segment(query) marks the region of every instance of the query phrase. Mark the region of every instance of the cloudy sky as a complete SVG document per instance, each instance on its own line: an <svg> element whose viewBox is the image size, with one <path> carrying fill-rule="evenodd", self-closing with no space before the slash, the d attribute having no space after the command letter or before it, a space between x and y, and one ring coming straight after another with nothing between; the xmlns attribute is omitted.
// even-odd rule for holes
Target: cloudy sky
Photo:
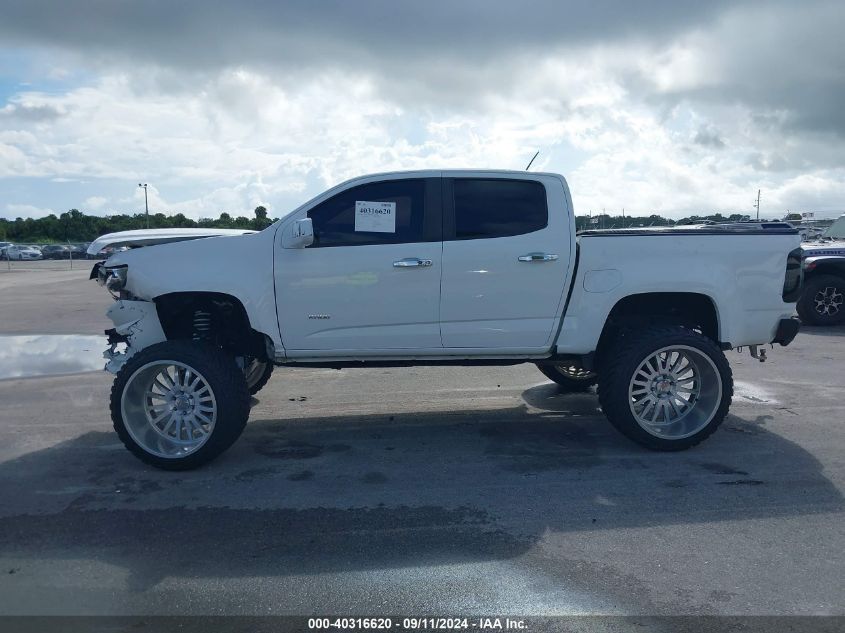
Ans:
<svg viewBox="0 0 845 633"><path fill-rule="evenodd" d="M138 182L150 182L151 210L215 218L221 211L247 215L260 203L275 217L341 180L373 171L446 167L522 168L539 148L535 169L564 173L570 183L577 212L659 213L678 218L690 212L735 211L750 213L758 188L762 189L762 215L778 217L788 210L830 215L845 208L845 12L842 1L702 1L596 0L585 2L395 1L298 1L0 0L0 217L36 217L74 207L95 214L144 210Z"/></svg>

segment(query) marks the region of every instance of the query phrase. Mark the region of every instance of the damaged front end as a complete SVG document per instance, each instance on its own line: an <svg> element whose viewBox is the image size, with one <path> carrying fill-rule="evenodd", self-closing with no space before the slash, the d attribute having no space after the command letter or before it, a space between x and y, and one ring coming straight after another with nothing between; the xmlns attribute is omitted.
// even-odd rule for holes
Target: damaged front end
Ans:
<svg viewBox="0 0 845 633"><path fill-rule="evenodd" d="M115 327L104 332L108 338L109 348L103 352L103 357L108 360L104 369L114 374L118 372L131 356L149 346L166 340L154 303L146 301L119 299L107 310L107 316L114 323ZM126 349L120 349L124 344Z"/></svg>
<svg viewBox="0 0 845 633"><path fill-rule="evenodd" d="M128 265L105 266L105 262L99 262L94 265L88 279L96 280L99 285L106 287L115 299L125 298L122 292L127 282L128 270Z"/></svg>
<svg viewBox="0 0 845 633"><path fill-rule="evenodd" d="M149 301L131 301L127 299L119 299L111 305L106 314L114 325L112 329L106 331L109 347L102 355L107 360L105 370L115 375L131 356L145 348L166 340L156 309L155 304ZM125 344L125 349L117 350Z"/></svg>
<svg viewBox="0 0 845 633"><path fill-rule="evenodd" d="M106 288L116 300L107 311L107 315L115 327L105 331L109 347L102 353L107 362L104 369L115 375L132 355L151 345L166 340L154 302L142 300L134 296L125 289L128 277L128 268L126 264L107 265L107 262L98 262L92 269L90 277Z"/></svg>

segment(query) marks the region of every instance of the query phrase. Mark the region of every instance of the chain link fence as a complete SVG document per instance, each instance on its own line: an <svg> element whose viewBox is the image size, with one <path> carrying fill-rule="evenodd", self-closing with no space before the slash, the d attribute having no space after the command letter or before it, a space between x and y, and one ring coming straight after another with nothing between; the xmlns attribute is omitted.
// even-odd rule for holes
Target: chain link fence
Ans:
<svg viewBox="0 0 845 633"><path fill-rule="evenodd" d="M14 244L0 248L0 273L6 272L48 270L54 271L73 270L89 270L95 261L103 259L105 257L87 255L83 249L72 245L51 245L51 247L42 247L38 245L22 244ZM61 250L55 246L62 246ZM27 251L22 254L20 250Z"/></svg>

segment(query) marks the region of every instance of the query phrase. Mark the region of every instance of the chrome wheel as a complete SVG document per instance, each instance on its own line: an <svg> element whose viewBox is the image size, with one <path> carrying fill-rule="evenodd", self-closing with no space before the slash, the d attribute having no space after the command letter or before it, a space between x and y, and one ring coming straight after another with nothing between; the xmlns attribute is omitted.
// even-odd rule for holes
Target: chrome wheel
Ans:
<svg viewBox="0 0 845 633"><path fill-rule="evenodd" d="M694 435L705 427L714 417L722 398L722 382L715 364L707 355L695 348L687 346L668 346L655 351L640 363L630 381L628 392L630 410L640 427L656 437L667 439L681 439Z"/></svg>
<svg viewBox="0 0 845 633"><path fill-rule="evenodd" d="M125 427L135 442L146 451L155 456L167 458L180 458L191 454L204 445L212 434L217 420L218 408L214 393L205 377L196 370L180 361L160 360L143 365L129 377L121 398L121 409Z"/></svg>
<svg viewBox="0 0 845 633"><path fill-rule="evenodd" d="M567 378L573 380L585 380L583 381L594 380L596 377L596 373L573 365L553 365L554 370Z"/></svg>
<svg viewBox="0 0 845 633"><path fill-rule="evenodd" d="M244 373L247 387L251 389L262 377L266 368L267 364L256 359L252 359L244 368Z"/></svg>
<svg viewBox="0 0 845 633"><path fill-rule="evenodd" d="M817 313L824 316L835 316L839 314L843 306L843 293L841 289L834 286L827 286L817 292L813 299L814 303L814 307Z"/></svg>

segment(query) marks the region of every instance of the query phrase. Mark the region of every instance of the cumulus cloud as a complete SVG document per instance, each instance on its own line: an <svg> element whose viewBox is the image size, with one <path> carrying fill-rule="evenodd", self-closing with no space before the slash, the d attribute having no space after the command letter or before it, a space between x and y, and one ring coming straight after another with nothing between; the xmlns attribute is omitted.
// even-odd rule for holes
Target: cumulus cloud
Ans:
<svg viewBox="0 0 845 633"><path fill-rule="evenodd" d="M63 112L51 105L41 103L32 103L24 101L20 101L16 103L10 103L0 109L0 117L8 119L18 119L26 122L27 121L39 122L52 120L62 116Z"/></svg>
<svg viewBox="0 0 845 633"><path fill-rule="evenodd" d="M101 196L92 196L85 199L84 205L86 209L96 210L100 209L108 202L108 198Z"/></svg>
<svg viewBox="0 0 845 633"><path fill-rule="evenodd" d="M45 74L64 82L60 91L20 86L0 108L0 178L64 181L69 188L41 201L37 186L12 203L105 210L121 203L133 211L144 206L136 182L150 182L150 206L196 217L249 211L262 203L277 215L340 180L369 171L456 166L522 168L537 148L542 151L534 167L567 174L579 211L606 209L679 216L689 212L750 211L752 196L761 187L774 216L788 208L840 209L845 181L843 47L839 37L845 12L834 2L621 2L565 3L546 1L492 6L479 0L411 5L382 2L113 3L70 1L58 4L34 1L4 5L0 33L7 44L52 59Z"/></svg>
<svg viewBox="0 0 845 633"><path fill-rule="evenodd" d="M5 204L4 216L10 218L24 218L22 219L43 217L55 213L53 209L37 207L32 205L22 204Z"/></svg>

